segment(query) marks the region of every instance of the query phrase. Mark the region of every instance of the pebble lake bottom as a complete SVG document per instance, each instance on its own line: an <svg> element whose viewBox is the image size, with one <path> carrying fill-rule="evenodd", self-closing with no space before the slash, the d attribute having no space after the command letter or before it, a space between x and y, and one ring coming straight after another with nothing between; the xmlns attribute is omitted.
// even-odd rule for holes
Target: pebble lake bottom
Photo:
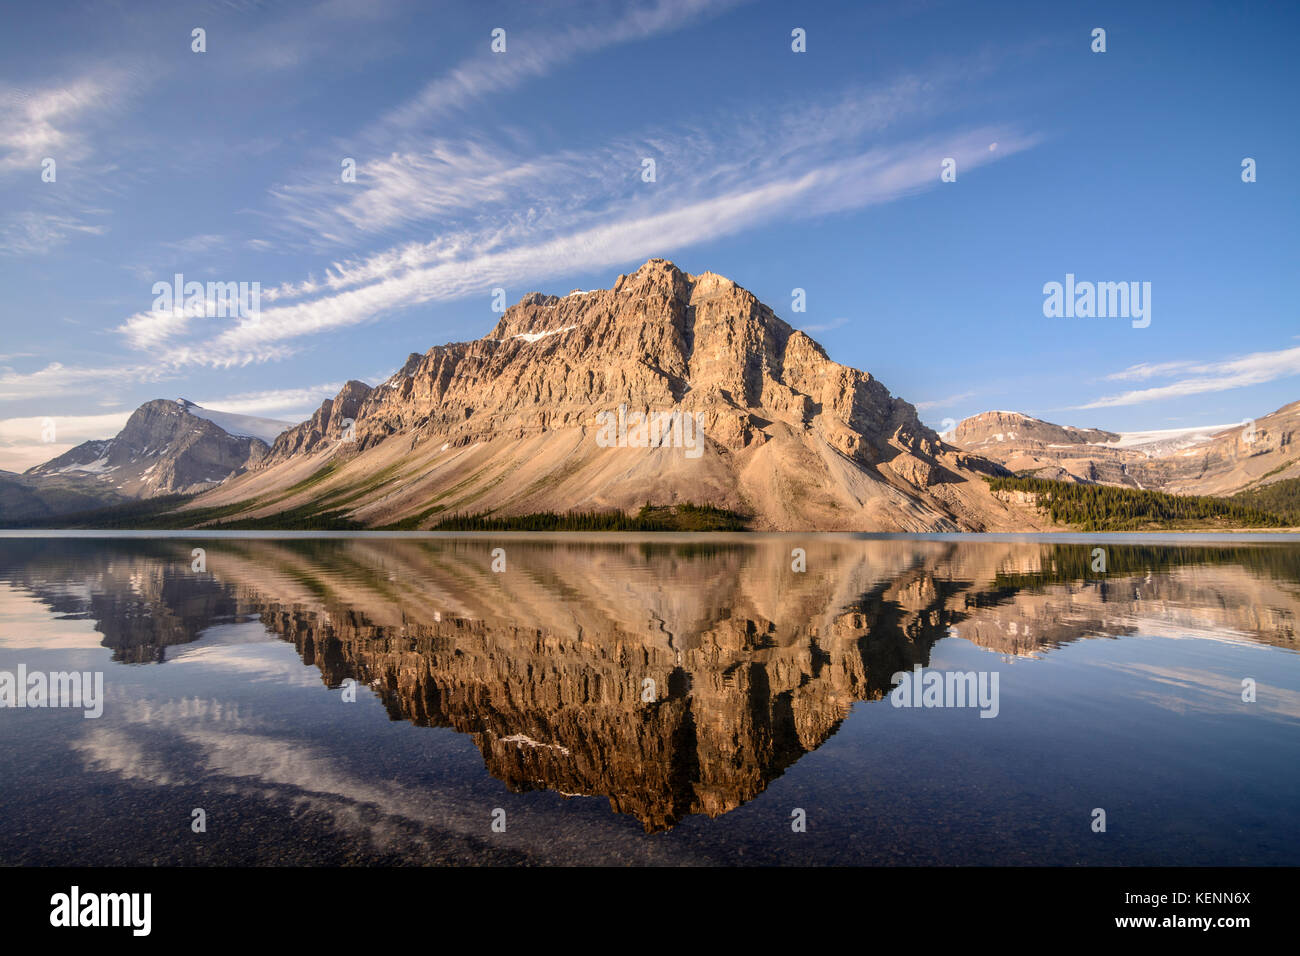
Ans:
<svg viewBox="0 0 1300 956"><path fill-rule="evenodd" d="M70 706L0 706L0 861L41 866L390 864L1292 866L1300 862L1300 826L1291 804L1300 787L1300 542L1280 536L418 535L11 535L0 537L0 675L102 674L101 714ZM1093 572L1095 547L1106 549L1105 573Z"/></svg>

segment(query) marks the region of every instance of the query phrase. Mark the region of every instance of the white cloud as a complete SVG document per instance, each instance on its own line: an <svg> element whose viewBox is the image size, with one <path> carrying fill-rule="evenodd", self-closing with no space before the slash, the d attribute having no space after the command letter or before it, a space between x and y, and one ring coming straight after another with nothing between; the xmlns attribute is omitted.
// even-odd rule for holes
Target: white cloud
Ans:
<svg viewBox="0 0 1300 956"><path fill-rule="evenodd" d="M38 89L0 86L0 173L23 171L39 177L42 159L50 156L58 163L79 161L90 155L91 147L85 127L90 122L102 119L104 113L117 102L124 86L121 74L109 70L95 74L88 74L65 84Z"/></svg>
<svg viewBox="0 0 1300 956"><path fill-rule="evenodd" d="M707 199L688 198L670 206L655 192L638 201L614 204L610 221L526 244L501 249L494 233L479 248L468 242L462 256L439 244L409 247L356 264L340 265L324 287L342 288L362 281L366 284L303 302L263 309L258 320L240 322L202 345L173 347L165 359L172 364L227 365L231 356L267 358L279 342L372 321L383 313L436 300L447 300L562 274L626 264L786 218L800 218L866 207L929 187L938 181L936 156L964 156L967 171L1024 149L1032 141L1007 130L980 129L955 136L875 149L815 166L773 171L753 182L744 176L739 187ZM287 289L284 296L303 295L323 287L319 283ZM1002 145L996 155L986 150L993 133Z"/></svg>
<svg viewBox="0 0 1300 956"><path fill-rule="evenodd" d="M92 68L73 78L41 87L0 85L0 178L13 178L27 183L22 195L32 200L30 208L16 209L15 197L8 197L0 222L0 256L44 256L77 237L104 235L108 227L94 220L107 212L88 203L85 193L103 194L112 190L112 164L90 162L97 150L96 136L108 128L130 93L140 86L139 75L113 68ZM55 182L42 182L45 159L54 160Z"/></svg>
<svg viewBox="0 0 1300 956"><path fill-rule="evenodd" d="M907 75L878 88L850 88L826 100L770 103L760 111L731 108L716 114L709 123L684 124L616 138L592 148L540 153L528 143L476 138L453 141L429 136L403 151L386 150L378 159L359 158L357 181L341 189L337 183L320 183L315 173L304 183L277 186L270 192L277 211L272 227L319 247L354 243L368 235L417 226L440 237L432 242L401 247L402 258L420 255L455 256L472 243L481 250L488 238L501 245L591 224L644 200L651 189L659 206L714 196L863 150L862 140L900 121L930 114L951 98L951 87L967 74L958 70L925 78ZM640 180L641 162L644 157L655 158L660 179L651 188ZM328 273L323 283L332 288L352 283L349 277ZM333 265L334 273L348 273L355 262ZM320 284L308 281L299 292L320 292ZM974 166L989 159L981 143L981 154L970 159ZM371 258L391 258L396 249ZM489 230L481 225L485 219L496 224Z"/></svg>
<svg viewBox="0 0 1300 956"><path fill-rule="evenodd" d="M107 367L70 367L54 361L36 372L19 373L9 369L0 369L0 400L18 400L80 394L107 388L118 388L138 383L160 381L174 374L174 370L166 369L157 364Z"/></svg>
<svg viewBox="0 0 1300 956"><path fill-rule="evenodd" d="M97 415L83 416L58 415L17 417L0 420L0 469L20 472L55 457L86 440L109 438L115 435L125 424L130 412L121 411ZM47 419L53 423L55 442L47 443L43 440Z"/></svg>
<svg viewBox="0 0 1300 956"><path fill-rule="evenodd" d="M1276 351L1253 353L1245 356L1208 363L1174 362L1157 365L1136 365L1108 377L1112 379L1143 379L1177 374L1187 376L1169 384L1130 391L1102 398L1075 408L1086 409L1132 405L1250 386L1300 374L1300 347Z"/></svg>
<svg viewBox="0 0 1300 956"><path fill-rule="evenodd" d="M268 360L270 344L371 320L388 311L485 292L493 286L543 280L557 274L625 264L788 217L804 217L859 208L925 188L937 181L937 157L957 155L968 170L1032 146L1033 139L1003 128L989 128L887 148L864 149L861 141L904 118L914 119L948 100L939 95L969 73L964 69L924 78L905 76L876 89L851 88L821 102L795 102L757 112L727 111L707 125L653 131L639 139L621 139L584 153L567 151L539 156L523 148L513 157L503 143L431 143L424 153L393 153L346 190L323 185L282 187L274 193L284 220L305 233L338 241L368 231L419 224L437 234L435 241L404 243L364 258L335 261L323 275L264 291L261 319L228 329L208 343L177 345L167 354L170 363L226 365L230 354ZM640 158L649 152L659 158L661 182L640 182ZM995 155L986 146L993 139L1003 145Z"/></svg>
<svg viewBox="0 0 1300 956"><path fill-rule="evenodd" d="M195 400L198 405L211 410L250 415L268 416L297 422L310 417L324 399L333 397L342 389L344 382L334 382L296 388L246 392L221 398Z"/></svg>
<svg viewBox="0 0 1300 956"><path fill-rule="evenodd" d="M613 46L645 39L683 27L701 18L729 10L746 0L660 0L627 8L615 19L593 20L581 25L545 34L532 34L507 31L507 54L492 54L485 34L483 54L465 60L444 75L426 85L415 97L384 115L367 135L368 140L391 143L396 136L422 125L448 111L463 108L490 94L514 88L543 75L583 54L588 54Z"/></svg>
<svg viewBox="0 0 1300 956"><path fill-rule="evenodd" d="M103 235L107 230L105 226L88 222L78 216L54 213L44 214L33 211L23 211L10 214L0 222L0 255L45 255L77 235Z"/></svg>
<svg viewBox="0 0 1300 956"><path fill-rule="evenodd" d="M942 399L932 400L915 403L914 407L919 411L941 408L950 407L962 401L969 399L978 393L972 391L968 391L958 394L952 395Z"/></svg>
<svg viewBox="0 0 1300 956"><path fill-rule="evenodd" d="M232 40L233 63L240 72L255 71L277 72L302 68L330 56L336 65L354 67L398 48L392 40L369 28L371 22L387 19L401 10L402 2L393 0L326 0L322 4L288 4L282 17L271 21L267 15L278 12L270 7L254 11L256 19L251 28Z"/></svg>
<svg viewBox="0 0 1300 956"><path fill-rule="evenodd" d="M143 350L151 349L185 333L191 328L191 319L204 316L205 304L199 303L187 308L145 312L132 315L116 330L123 334L132 348Z"/></svg>
<svg viewBox="0 0 1300 956"><path fill-rule="evenodd" d="M829 331L846 325L850 320L846 318L840 318L827 322L810 324L798 326L798 329L806 334L810 334Z"/></svg>
<svg viewBox="0 0 1300 956"><path fill-rule="evenodd" d="M937 183L937 158L953 154L969 171L1029 147L1034 139L996 126L888 147L867 148L884 128L950 107L963 81L982 67L965 63L925 77L905 76L877 88L852 87L820 101L801 100L744 110L731 105L696 123L607 142L593 149L539 153L523 141L419 139L419 119L469 95L497 89L501 78L431 87L417 108L398 110L386 117L395 138L385 142L387 157L361 164L356 184L284 184L271 192L279 213L272 225L318 242L355 244L358 239L383 230L417 228L438 238L404 243L364 257L333 262L319 279L314 275L264 291L259 319L226 327L208 340L195 340L198 329L147 315L131 316L119 329L136 348L165 349L158 360L169 369L192 365L223 367L282 359L298 350L283 343L369 321L411 306L481 294L495 286L544 281L560 274L629 264L788 218L835 213L897 198ZM612 37L649 34L715 8L699 0L666 1L630 14ZM662 176L655 184L640 181L641 156L655 156ZM392 143L417 145L392 152Z"/></svg>
<svg viewBox="0 0 1300 956"><path fill-rule="evenodd" d="M179 240L163 243L165 248L187 255L201 254L221 250L229 245L230 239L224 235L216 234L198 234Z"/></svg>
<svg viewBox="0 0 1300 956"><path fill-rule="evenodd" d="M1199 363L1192 361L1183 360L1155 364L1141 363L1106 376L1106 380L1143 380L1153 378L1165 377L1175 374L1192 371L1199 367Z"/></svg>
<svg viewBox="0 0 1300 956"><path fill-rule="evenodd" d="M320 240L343 243L360 234L375 233L456 214L478 214L487 205L527 206L538 202L556 206L562 198L569 203L581 201L581 190L592 169L600 166L592 156L571 152L534 159L516 156L498 143L436 139L416 152L394 153L359 164L356 184L350 184L341 202L337 185L306 184L276 187L271 194L280 211L279 228L289 224ZM571 184L564 197L556 193L557 184Z"/></svg>

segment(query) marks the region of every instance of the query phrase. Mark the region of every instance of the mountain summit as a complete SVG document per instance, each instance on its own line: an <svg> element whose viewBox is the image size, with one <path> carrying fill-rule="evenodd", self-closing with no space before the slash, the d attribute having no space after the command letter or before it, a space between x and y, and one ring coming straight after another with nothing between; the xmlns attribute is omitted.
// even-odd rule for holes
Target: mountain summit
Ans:
<svg viewBox="0 0 1300 956"><path fill-rule="evenodd" d="M664 259L652 259L630 275L619 275L611 288L556 296L532 292L507 309L488 336L411 355L399 371L375 388L351 381L311 419L280 435L268 455L240 475L190 503L246 518L330 512L370 526L430 527L449 515L482 511L505 517L547 511L633 510L644 504L705 503L748 514L755 529L900 531L1025 529L1027 519L990 494L980 475L1004 472L1001 466L946 444L870 374L833 362L822 348L733 281L710 272L691 276ZM647 429L644 417L678 425L689 414L700 429L699 448L689 454L672 424ZM618 420L617 441L601 427Z"/></svg>
<svg viewBox="0 0 1300 956"><path fill-rule="evenodd" d="M133 412L120 432L113 438L83 442L60 455L17 476L0 476L0 519L38 519L121 503L127 500L174 494L193 494L212 488L260 460L270 450L262 435L272 437L288 423L212 411L187 400L156 399L143 404Z"/></svg>

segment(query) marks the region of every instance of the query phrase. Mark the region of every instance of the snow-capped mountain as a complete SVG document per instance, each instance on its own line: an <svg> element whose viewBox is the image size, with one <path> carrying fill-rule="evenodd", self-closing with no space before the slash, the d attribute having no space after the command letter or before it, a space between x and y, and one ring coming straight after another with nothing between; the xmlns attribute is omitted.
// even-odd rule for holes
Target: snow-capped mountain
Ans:
<svg viewBox="0 0 1300 956"><path fill-rule="evenodd" d="M17 480L39 497L47 498L53 490L78 492L78 503L84 507L86 495L105 505L124 499L204 491L246 470L268 453L269 443L290 424L282 422L210 410L184 399L172 400L158 399L143 404L130 417L121 431L113 438L88 441L22 474Z"/></svg>

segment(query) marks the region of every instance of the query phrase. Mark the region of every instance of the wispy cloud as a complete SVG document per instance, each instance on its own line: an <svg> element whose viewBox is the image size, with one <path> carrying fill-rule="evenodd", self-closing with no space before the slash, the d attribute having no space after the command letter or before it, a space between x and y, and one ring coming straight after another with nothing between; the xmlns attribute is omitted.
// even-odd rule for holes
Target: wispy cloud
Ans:
<svg viewBox="0 0 1300 956"><path fill-rule="evenodd" d="M48 460L87 440L113 437L124 425L131 412L121 411L91 416L31 416L0 419L0 468L12 471L22 471ZM53 424L53 435L47 433L47 427Z"/></svg>
<svg viewBox="0 0 1300 956"><path fill-rule="evenodd" d="M61 363L53 362L34 372L21 373L8 369L0 369L0 400L21 400L83 394L120 388L134 384L160 381L175 374L174 370L166 369L155 363L140 365L126 365L103 367L88 367L66 366Z"/></svg>
<svg viewBox="0 0 1300 956"><path fill-rule="evenodd" d="M44 256L78 237L103 235L109 230L103 220L108 212L90 199L113 191L113 163L96 155L116 141L108 131L127 102L149 82L147 74L97 66L65 80L38 87L24 87L0 84L0 180L26 188L7 196L0 217L0 257ZM51 182L42 181L46 159L53 161Z"/></svg>
<svg viewBox="0 0 1300 956"><path fill-rule="evenodd" d="M191 327L191 319L204 316L204 307L201 303L185 308L144 312L132 315L116 330L122 333L131 347L140 350L152 349L189 331Z"/></svg>
<svg viewBox="0 0 1300 956"><path fill-rule="evenodd" d="M809 324L798 326L799 330L805 333L819 333L829 331L846 325L850 320L846 318L838 318L828 322Z"/></svg>
<svg viewBox="0 0 1300 956"><path fill-rule="evenodd" d="M1202 363L1189 360L1181 360L1162 363L1140 363L1105 376L1106 380L1119 381L1145 380L1155 378L1167 377L1178 374L1190 372L1202 367Z"/></svg>
<svg viewBox="0 0 1300 956"><path fill-rule="evenodd" d="M1088 409L1133 405L1199 394L1225 391L1264 383L1300 374L1300 347L1275 351L1259 352L1214 362L1198 363L1183 361L1152 365L1140 364L1110 375L1108 379L1127 380L1183 376L1170 383L1104 397L1075 408Z"/></svg>
<svg viewBox="0 0 1300 956"><path fill-rule="evenodd" d="M943 408L950 407L960 402L974 397L977 393L973 391L968 391L962 393L949 396L941 399L931 400L915 403L914 407L919 411L924 411L937 408Z"/></svg>
<svg viewBox="0 0 1300 956"><path fill-rule="evenodd" d="M492 251L470 248L465 256L446 259L447 250L434 248L434 263L426 266L420 255L384 259L395 271L384 275L365 262L358 267L375 281L307 301L263 310L258 321L243 321L200 345L174 347L165 358L170 363L220 366L245 361L248 356L267 359L276 343L371 321L387 312L437 300L461 298L497 286L536 281L560 274L618 265L725 236L780 219L828 214L891 200L937 183L937 156L965 155L967 170L1025 148L1031 141L1008 130L983 129L950 137L881 148L777 176L707 199L686 201L667 209L655 198L618 206L619 218L553 238ZM334 276L340 287L351 283L345 269ZM985 147L994 138L1004 144L995 155Z"/></svg>
<svg viewBox="0 0 1300 956"><path fill-rule="evenodd" d="M289 238L301 237L314 246L349 245L377 234L418 226L441 237L427 247L432 254L461 253L468 242L482 242L487 235L500 244L590 224L646 199L647 189L641 178L643 158L654 158L658 170L653 196L660 205L713 196L805 168L868 148L870 140L901 121L928 117L953 97L954 89L973 67L963 67L925 77L907 75L873 88L851 87L820 100L770 103L761 111L735 107L701 120L617 137L593 146L544 153L527 141L478 138L409 137L412 145L369 160L360 157L355 184L321 183L315 172L301 182L273 187L269 226ZM400 251L405 259L421 251L415 244ZM485 220L496 223L489 232L481 225Z"/></svg>
<svg viewBox="0 0 1300 956"><path fill-rule="evenodd" d="M219 398L195 400L197 404L215 411L270 417L293 422L302 421L311 415L324 399L334 397L343 386L343 382L332 382L296 388L246 392Z"/></svg>
<svg viewBox="0 0 1300 956"><path fill-rule="evenodd" d="M79 235L103 235L108 228L101 223L90 222L78 216L55 213L40 213L33 211L21 211L0 219L0 255L11 256L42 255L50 252Z"/></svg>
<svg viewBox="0 0 1300 956"><path fill-rule="evenodd" d="M276 186L271 192L279 228L296 227L319 243L347 244L366 234L381 233L412 224L465 215L479 216L485 207L567 206L581 201L592 184L593 172L609 165L595 156L574 151L535 158L524 158L497 143L471 140L454 141L435 139L418 152L393 153L365 163L359 168L357 182L341 190L338 185L305 184Z"/></svg>
<svg viewBox="0 0 1300 956"><path fill-rule="evenodd" d="M124 84L121 73L107 72L83 76L65 84L37 89L0 86L0 174L22 170L38 177L45 157L71 162L85 158L92 150L86 127L91 122L102 119L103 115L120 97Z"/></svg>
<svg viewBox="0 0 1300 956"><path fill-rule="evenodd" d="M208 253L222 249L229 245L230 239L224 235L216 234L197 234L183 239L169 242L163 244L166 249L184 255L191 255Z"/></svg>
<svg viewBox="0 0 1300 956"><path fill-rule="evenodd" d="M275 13L275 9L258 9L256 26L239 34L234 44L236 65L242 71L277 72L299 69L331 56L335 64L346 68L374 58L394 48L394 43L372 28L375 23L389 19L401 9L402 4L393 0L325 0L319 3L287 5L283 16L268 22L267 13Z"/></svg>
<svg viewBox="0 0 1300 956"><path fill-rule="evenodd" d="M884 146L871 146L892 124L925 116L965 72L965 68L924 78L909 75L871 89L852 88L818 101L771 105L759 114L732 110L686 128L653 130L594 148L538 155L522 144L515 154L500 143L434 141L425 153L393 153L345 189L322 185L282 187L273 194L285 221L314 236L342 239L385 228L419 225L437 232L437 240L402 244L365 257L334 262L322 275L264 291L261 319L229 328L210 341L173 346L166 360L180 364L226 365L232 356L270 358L270 345L372 320L389 311L483 293L493 287L540 281L562 274L621 265L787 218L832 214L894 199L936 184L940 157L956 156L969 171L1032 146L1036 138L1005 127L987 127ZM660 181L641 182L641 156L656 157ZM154 323L135 318L121 329L130 336Z"/></svg>
<svg viewBox="0 0 1300 956"><path fill-rule="evenodd" d="M468 107L488 95L513 88L544 75L582 55L634 41L648 39L735 7L748 0L656 0L656 2L632 5L613 18L594 18L582 25L549 32L507 32L507 55L493 54L488 48L488 36L484 37L484 53L464 61L444 75L428 83L416 96L382 116L366 138L386 143L452 110Z"/></svg>

